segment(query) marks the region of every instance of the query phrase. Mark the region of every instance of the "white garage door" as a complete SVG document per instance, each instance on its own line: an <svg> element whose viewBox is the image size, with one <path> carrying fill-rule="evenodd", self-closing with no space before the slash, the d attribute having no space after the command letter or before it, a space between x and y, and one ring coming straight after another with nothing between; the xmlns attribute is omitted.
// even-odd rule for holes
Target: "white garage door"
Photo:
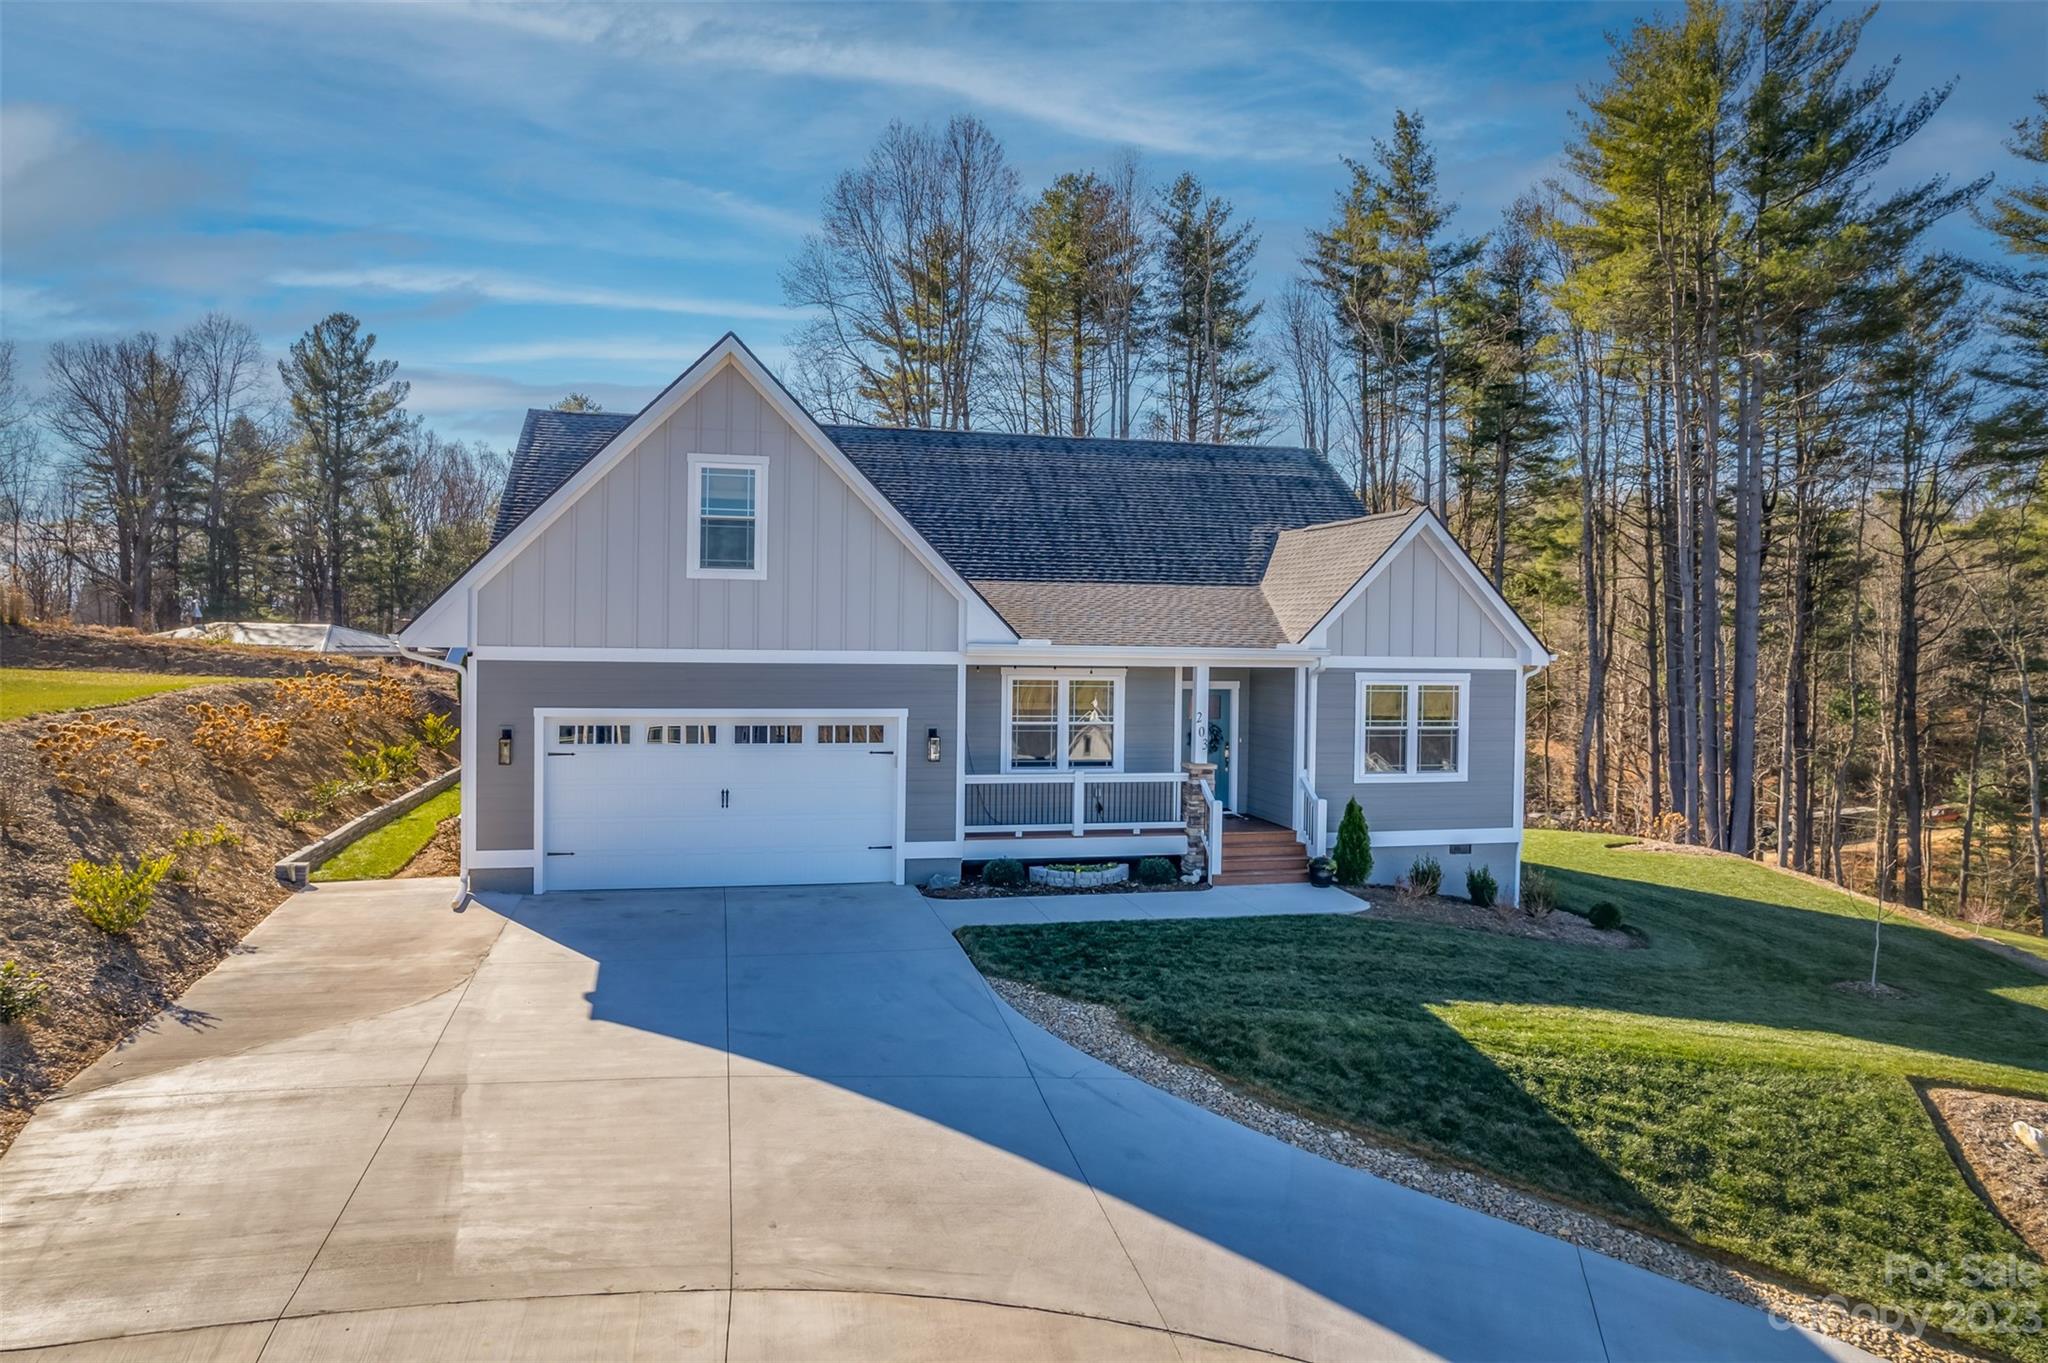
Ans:
<svg viewBox="0 0 2048 1363"><path fill-rule="evenodd" d="M581 712L546 715L542 724L542 873L544 890L887 881L894 878L898 813L900 718L810 714L724 715Z"/></svg>

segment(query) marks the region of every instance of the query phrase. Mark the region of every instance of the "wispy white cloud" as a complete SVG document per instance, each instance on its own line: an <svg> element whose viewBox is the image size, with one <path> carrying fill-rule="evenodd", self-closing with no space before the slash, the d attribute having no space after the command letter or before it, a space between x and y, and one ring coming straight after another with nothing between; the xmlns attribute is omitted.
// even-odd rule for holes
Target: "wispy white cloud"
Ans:
<svg viewBox="0 0 2048 1363"><path fill-rule="evenodd" d="M597 46L699 71L750 72L767 77L930 93L1103 143L1171 155L1234 155L1260 160L1323 154L1303 136L1308 126L1299 109L1283 111L1233 97L1202 79L1205 66L1242 63L1253 55L1230 12L1211 8L1178 29L1170 50L1119 39L1120 21L1113 9L1091 9L1085 25L1064 11L1044 11L1044 27L1031 35L990 32L982 41L950 42L924 35L949 26L906 27L896 19L907 10L886 11L878 35L873 12L824 11L815 16L757 9L707 11L635 6L581 6L548 10L492 6L462 11L466 17L558 42Z"/></svg>
<svg viewBox="0 0 2048 1363"><path fill-rule="evenodd" d="M681 340L647 336L618 336L581 339L554 338L486 345L449 355L446 362L467 365L521 365L554 362L597 362L639 366L671 366L678 372L713 343L711 336Z"/></svg>
<svg viewBox="0 0 2048 1363"><path fill-rule="evenodd" d="M0 107L0 199L7 207L0 219L0 242L11 255L84 233L156 218L221 191L220 176L160 149L147 156L116 147L90 134L69 112L37 104L13 103Z"/></svg>
<svg viewBox="0 0 2048 1363"><path fill-rule="evenodd" d="M492 302L656 312L745 319L788 321L793 316L787 308L745 301L560 283L487 271L420 265L392 265L345 269L281 271L270 278L273 284L286 288L345 290L450 298L470 298Z"/></svg>

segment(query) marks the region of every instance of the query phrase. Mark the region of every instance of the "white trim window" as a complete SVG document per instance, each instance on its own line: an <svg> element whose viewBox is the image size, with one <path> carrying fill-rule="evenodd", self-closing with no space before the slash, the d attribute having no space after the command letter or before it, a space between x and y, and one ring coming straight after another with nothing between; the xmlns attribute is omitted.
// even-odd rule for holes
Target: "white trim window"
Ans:
<svg viewBox="0 0 2048 1363"><path fill-rule="evenodd" d="M1470 674L1429 673L1408 675L1362 672L1357 675L1354 781L1361 783L1388 781L1464 781L1469 775Z"/></svg>
<svg viewBox="0 0 2048 1363"><path fill-rule="evenodd" d="M688 461L688 576L694 578L761 579L766 577L766 530L765 517L768 459L756 457L691 455Z"/></svg>
<svg viewBox="0 0 2048 1363"><path fill-rule="evenodd" d="M1003 772L1085 770L1121 771L1123 674L1118 673L1005 672L1003 680Z"/></svg>

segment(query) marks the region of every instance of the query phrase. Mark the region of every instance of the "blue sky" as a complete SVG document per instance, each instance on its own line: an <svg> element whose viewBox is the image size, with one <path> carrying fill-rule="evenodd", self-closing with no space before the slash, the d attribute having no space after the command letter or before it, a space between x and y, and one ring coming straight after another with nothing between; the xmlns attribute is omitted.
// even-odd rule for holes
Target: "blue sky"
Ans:
<svg viewBox="0 0 2048 1363"><path fill-rule="evenodd" d="M249 320L274 351L335 308L360 315L414 385L412 404L447 434L510 445L523 409L580 388L614 408L635 408L716 337L733 328L775 366L793 322L777 281L833 174L857 161L887 122L975 112L999 134L1028 188L1133 149L1155 183L1190 168L1260 225L1262 289L1278 291L1342 180L1341 157L1366 154L1399 106L1424 114L1464 230L1485 231L1507 201L1557 167L1579 91L1603 78L1607 37L1652 6L1555 4L1289 6L777 7L8 3L0 4L0 332L16 340L33 382L50 340L151 328L168 332L215 307ZM2048 4L1918 2L1886 6L1865 33L1869 63L1898 59L1901 94L1957 79L1951 103L1895 163L1889 178L2009 171L2000 143L2048 72ZM1961 220L1943 228L1942 245L1981 252L1981 234Z"/></svg>

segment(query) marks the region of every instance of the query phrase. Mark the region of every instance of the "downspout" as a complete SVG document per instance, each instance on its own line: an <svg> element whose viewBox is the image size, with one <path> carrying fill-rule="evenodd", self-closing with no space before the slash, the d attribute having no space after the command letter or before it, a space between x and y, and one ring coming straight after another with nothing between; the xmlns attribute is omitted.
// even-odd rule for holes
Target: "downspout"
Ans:
<svg viewBox="0 0 2048 1363"><path fill-rule="evenodd" d="M422 664L444 668L457 674L459 712L465 708L462 703L467 693L466 663L469 650L461 647L449 649L446 657L437 657L392 640L399 655ZM468 840L465 836L461 841L457 891L450 908L460 909L470 898L470 867L467 852ZM464 778L473 778L474 772L465 769ZM460 815L466 819L470 812L465 806ZM468 717L464 714L464 730L467 737Z"/></svg>

